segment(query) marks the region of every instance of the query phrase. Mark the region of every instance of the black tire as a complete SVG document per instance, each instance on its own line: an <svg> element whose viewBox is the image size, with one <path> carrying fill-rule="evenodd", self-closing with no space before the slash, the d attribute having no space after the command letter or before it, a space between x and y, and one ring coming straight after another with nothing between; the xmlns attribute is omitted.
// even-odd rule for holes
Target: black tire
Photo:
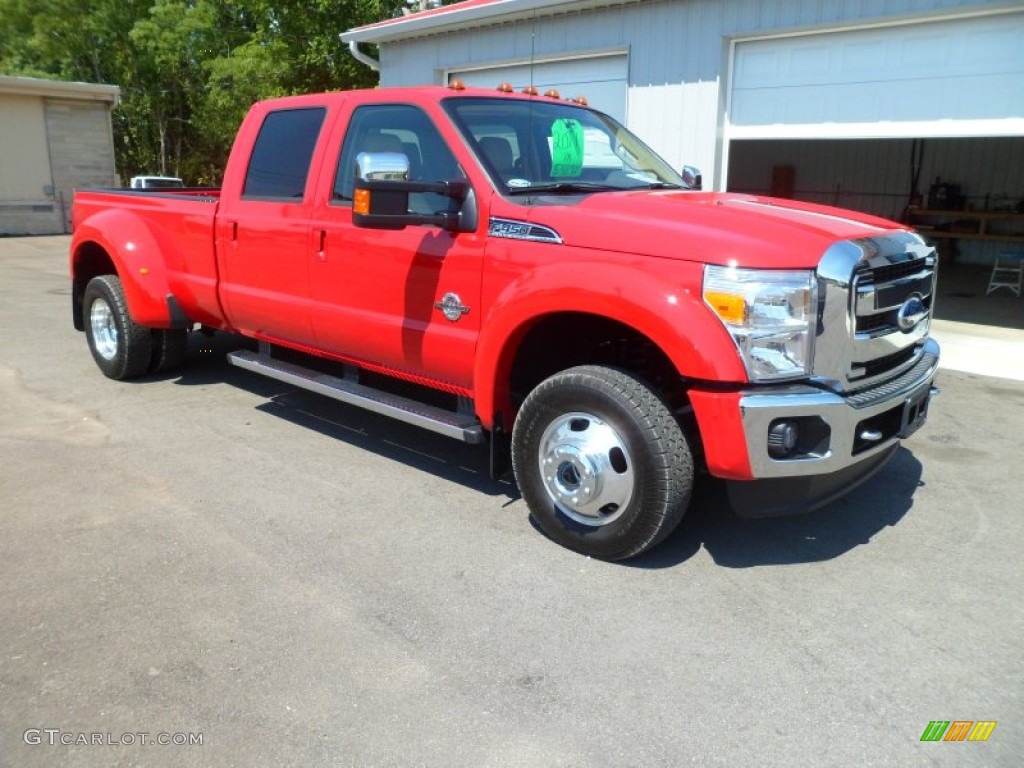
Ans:
<svg viewBox="0 0 1024 768"><path fill-rule="evenodd" d="M627 372L600 366L582 366L563 371L542 382L527 397L516 420L512 438L512 458L517 483L537 525L549 538L572 550L605 560L620 560L640 554L661 542L680 522L690 501L694 474L692 454L682 428L659 396Z"/></svg>
<svg viewBox="0 0 1024 768"><path fill-rule="evenodd" d="M182 366L186 356L188 340L188 332L184 329L153 329L151 343L152 347L150 363L148 369L150 373L160 373L174 370Z"/></svg>
<svg viewBox="0 0 1024 768"><path fill-rule="evenodd" d="M121 282L116 275L101 275L90 280L83 294L83 322L90 350L97 365L107 377L117 380L126 380L146 373L150 364L152 353L152 339L151 330L134 322L129 313Z"/></svg>

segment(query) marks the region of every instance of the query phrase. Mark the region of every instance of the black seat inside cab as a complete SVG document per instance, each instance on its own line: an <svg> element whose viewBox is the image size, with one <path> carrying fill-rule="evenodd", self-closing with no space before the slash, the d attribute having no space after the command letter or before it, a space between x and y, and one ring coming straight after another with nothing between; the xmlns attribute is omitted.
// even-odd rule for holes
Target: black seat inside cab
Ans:
<svg viewBox="0 0 1024 768"><path fill-rule="evenodd" d="M491 136L485 136L479 140L480 149L495 172L505 181L515 174L516 169L510 142L506 138Z"/></svg>

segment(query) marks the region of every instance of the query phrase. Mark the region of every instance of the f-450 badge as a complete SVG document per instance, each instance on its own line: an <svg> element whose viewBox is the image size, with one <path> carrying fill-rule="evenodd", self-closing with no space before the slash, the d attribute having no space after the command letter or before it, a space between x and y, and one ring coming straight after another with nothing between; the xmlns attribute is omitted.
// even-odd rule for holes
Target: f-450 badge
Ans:
<svg viewBox="0 0 1024 768"><path fill-rule="evenodd" d="M434 307L441 310L445 317L452 322L457 322L462 316L470 311L470 308L462 304L459 296L453 292L449 292L444 295L441 300L435 303Z"/></svg>

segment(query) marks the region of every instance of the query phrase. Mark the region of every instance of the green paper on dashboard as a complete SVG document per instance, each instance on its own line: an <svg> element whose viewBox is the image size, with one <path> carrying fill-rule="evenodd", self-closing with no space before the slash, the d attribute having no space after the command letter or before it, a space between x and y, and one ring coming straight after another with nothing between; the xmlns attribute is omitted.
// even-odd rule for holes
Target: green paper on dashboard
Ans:
<svg viewBox="0 0 1024 768"><path fill-rule="evenodd" d="M582 126L577 120L565 118L556 120L552 123L552 159L551 178L577 178L582 173L584 140Z"/></svg>

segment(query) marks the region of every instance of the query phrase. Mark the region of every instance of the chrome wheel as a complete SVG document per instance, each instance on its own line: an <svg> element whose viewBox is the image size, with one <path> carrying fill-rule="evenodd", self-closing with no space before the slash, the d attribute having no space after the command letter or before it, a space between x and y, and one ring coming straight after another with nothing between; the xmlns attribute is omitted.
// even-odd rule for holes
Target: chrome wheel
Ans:
<svg viewBox="0 0 1024 768"><path fill-rule="evenodd" d="M99 368L107 377L117 380L125 380L144 374L150 365L153 355L153 331L135 322L131 316L120 279L115 275L98 275L88 282L82 296L82 322L93 358Z"/></svg>
<svg viewBox="0 0 1024 768"><path fill-rule="evenodd" d="M114 315L108 303L102 297L97 297L93 302L90 308L90 319L91 333L95 351L103 358L109 361L114 359L117 353L118 345L118 333Z"/></svg>
<svg viewBox="0 0 1024 768"><path fill-rule="evenodd" d="M561 416L547 426L541 437L538 456L542 483L546 492L562 513L579 523L589 526L600 527L615 521L626 509L633 495L636 481L632 460L623 439L609 424L591 413L571 412Z"/></svg>
<svg viewBox="0 0 1024 768"><path fill-rule="evenodd" d="M680 521L689 502L694 469L689 444L678 421L660 396L629 372L599 365L583 365L560 371L536 385L523 402L516 417L511 444L516 481L537 527L552 540L582 554L609 560L621 560L644 552L663 540Z"/></svg>

